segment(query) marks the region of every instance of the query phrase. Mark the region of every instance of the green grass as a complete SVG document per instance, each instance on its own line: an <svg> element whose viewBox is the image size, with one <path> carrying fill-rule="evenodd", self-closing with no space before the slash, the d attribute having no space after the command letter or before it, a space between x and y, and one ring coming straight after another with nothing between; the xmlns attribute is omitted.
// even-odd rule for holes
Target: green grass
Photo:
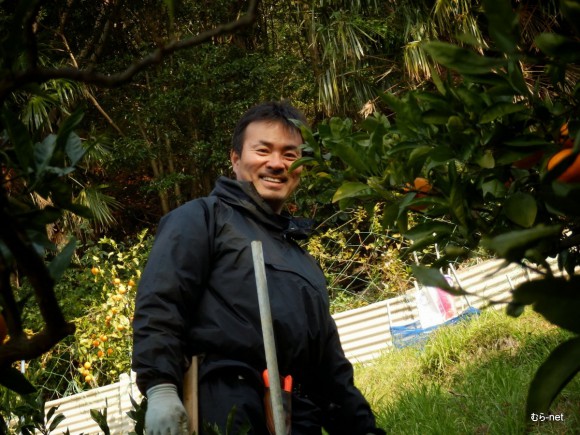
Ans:
<svg viewBox="0 0 580 435"><path fill-rule="evenodd" d="M393 434L526 434L525 404L529 384L536 370L554 347L572 335L552 326L532 311L515 320L500 312L488 309L477 318L461 324L441 329L434 333L422 350L410 348L389 351L373 363L356 367L356 383L374 408L379 426ZM580 379L578 375L552 406L551 414L563 414L564 421L539 422L529 428L529 434L580 434Z"/></svg>

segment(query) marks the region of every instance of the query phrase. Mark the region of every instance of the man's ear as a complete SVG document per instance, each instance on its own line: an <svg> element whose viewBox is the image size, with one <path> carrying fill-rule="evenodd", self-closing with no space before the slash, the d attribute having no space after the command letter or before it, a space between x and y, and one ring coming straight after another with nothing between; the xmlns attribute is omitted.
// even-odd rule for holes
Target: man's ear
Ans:
<svg viewBox="0 0 580 435"><path fill-rule="evenodd" d="M230 152L230 159L233 171L236 173L237 173L237 167L239 163L240 157L240 156L236 151L232 149Z"/></svg>
<svg viewBox="0 0 580 435"><path fill-rule="evenodd" d="M230 162L232 162L232 166L235 167L240 159L240 155L235 151L237 150L231 150L230 153Z"/></svg>

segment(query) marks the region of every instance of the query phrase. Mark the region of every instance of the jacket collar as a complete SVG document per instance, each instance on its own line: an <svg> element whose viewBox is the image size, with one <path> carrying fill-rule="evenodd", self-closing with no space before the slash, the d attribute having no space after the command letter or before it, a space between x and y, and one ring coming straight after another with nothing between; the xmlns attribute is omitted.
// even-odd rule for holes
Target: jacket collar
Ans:
<svg viewBox="0 0 580 435"><path fill-rule="evenodd" d="M286 237L298 240L308 238L312 232L313 220L302 218L295 218L285 211L280 214L275 213L269 205L259 194L252 183L248 181L239 181L230 179L222 176L217 181L214 189L210 195L218 197L235 208L242 209L251 215L258 221L281 232Z"/></svg>

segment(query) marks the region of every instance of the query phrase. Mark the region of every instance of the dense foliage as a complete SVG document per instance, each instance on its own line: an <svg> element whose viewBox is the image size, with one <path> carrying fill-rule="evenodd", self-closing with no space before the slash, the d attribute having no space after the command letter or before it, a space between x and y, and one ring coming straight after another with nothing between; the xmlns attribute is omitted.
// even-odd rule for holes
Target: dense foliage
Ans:
<svg viewBox="0 0 580 435"><path fill-rule="evenodd" d="M432 68L435 90L413 90L397 96L387 93L381 97L395 114L394 120L375 112L356 128L349 119L333 118L319 126L314 136L306 130L308 155L296 164L308 164L320 178L333 180L337 188L332 199L345 207L357 199L385 202L381 220L385 228L395 228L413 243L407 252L423 250L435 244L443 246L443 256L436 265L471 255L483 247L509 262L520 262L541 274L540 278L517 287L507 312L517 317L528 304L553 323L578 334L578 285L580 196L580 147L577 74L579 61L578 22L580 3L561 1L562 33L541 33L535 36L533 47L526 45L520 34L519 17L507 2L483 1L489 28L489 46L475 43L465 47L442 42L428 42L424 48L446 73L442 77ZM580 369L580 338L575 337L557 346L536 373L528 397L528 413L546 412L559 391ZM436 270L416 268L415 275L424 282L459 294L466 290L450 287ZM560 270L569 276L556 277L545 259L556 256Z"/></svg>

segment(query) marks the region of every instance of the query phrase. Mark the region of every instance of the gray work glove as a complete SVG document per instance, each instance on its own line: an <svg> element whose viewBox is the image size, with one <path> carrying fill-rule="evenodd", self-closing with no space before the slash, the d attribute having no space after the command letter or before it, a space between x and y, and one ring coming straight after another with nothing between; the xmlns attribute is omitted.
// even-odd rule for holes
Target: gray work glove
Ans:
<svg viewBox="0 0 580 435"><path fill-rule="evenodd" d="M147 389L147 408L145 420L145 431L147 435L189 435L188 426L188 420L186 411L178 395L176 386L172 384L160 384Z"/></svg>

